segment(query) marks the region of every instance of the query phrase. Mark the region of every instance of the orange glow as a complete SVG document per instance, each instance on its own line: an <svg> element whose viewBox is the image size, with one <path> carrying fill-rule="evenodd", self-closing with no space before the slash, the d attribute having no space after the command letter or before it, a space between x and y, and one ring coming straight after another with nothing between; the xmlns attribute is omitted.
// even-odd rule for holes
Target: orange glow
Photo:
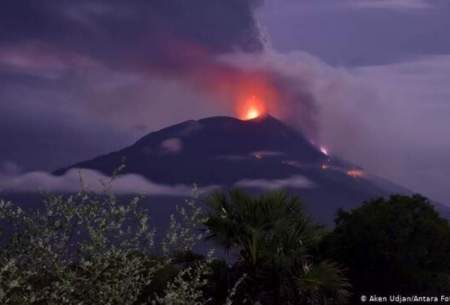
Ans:
<svg viewBox="0 0 450 305"><path fill-rule="evenodd" d="M237 104L237 113L239 118L243 120L249 120L257 118L266 113L266 107L263 101L259 99L254 96L252 96L246 100L241 104Z"/></svg>
<svg viewBox="0 0 450 305"><path fill-rule="evenodd" d="M257 118L260 114L258 110L254 108L250 108L250 110L249 108L246 115L246 119L250 120L251 119Z"/></svg>
<svg viewBox="0 0 450 305"><path fill-rule="evenodd" d="M347 171L347 175L350 176L354 178L360 178L365 176L363 175L365 175L363 171L358 169L352 169Z"/></svg>
<svg viewBox="0 0 450 305"><path fill-rule="evenodd" d="M330 167L326 164L322 164L321 167L322 170L326 170Z"/></svg>
<svg viewBox="0 0 450 305"><path fill-rule="evenodd" d="M188 69L190 75L189 79L193 81L194 86L198 86L200 90L205 90L212 95L211 101L222 103L224 107L222 109L228 113L231 112L238 118L244 120L254 116L258 111L259 116L269 113L276 117L280 117L286 111L280 101L290 98L284 92L279 90L278 77L274 77L273 73L268 73L264 67L253 67L244 65L245 67L236 66L225 61L208 60L210 57L208 50L202 49L197 46L191 53L198 56L192 56L193 60ZM256 111L249 111L250 108L255 108ZM251 101L253 96L255 101Z"/></svg>
<svg viewBox="0 0 450 305"><path fill-rule="evenodd" d="M247 73L242 73L233 79L233 87L230 87L228 93L231 94L231 98L234 105L234 112L239 119L245 120L254 119L265 115L269 113L275 116L279 115L278 102L281 98L281 97L276 87L268 76L261 72L245 72Z"/></svg>

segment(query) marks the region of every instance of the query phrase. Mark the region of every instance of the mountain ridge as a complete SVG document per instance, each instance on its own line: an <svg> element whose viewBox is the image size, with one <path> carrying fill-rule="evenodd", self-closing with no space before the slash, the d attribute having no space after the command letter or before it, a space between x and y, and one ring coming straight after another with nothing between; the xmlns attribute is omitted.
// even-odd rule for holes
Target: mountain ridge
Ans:
<svg viewBox="0 0 450 305"><path fill-rule="evenodd" d="M57 170L55 174L60 175L72 167L96 169L105 174L112 174L113 168L111 167L115 162L115 169L124 162L128 165L131 160L139 159L144 163L173 160L189 159L200 161L232 158L233 156L250 157L254 154L254 158L258 158L258 152L262 152L261 157L265 153L273 153L273 158L278 153L288 155L296 154L296 159L300 159L306 163L324 161L327 157L314 146L299 132L271 116L267 115L263 117L245 121L230 117L221 116L207 118L199 120L188 120L150 133L138 140L132 145L111 153L102 155L87 161L80 162L65 168ZM132 170L148 178L155 179L159 182L166 183L171 183L152 174L140 170L132 164ZM109 164L95 164L99 162Z"/></svg>
<svg viewBox="0 0 450 305"><path fill-rule="evenodd" d="M234 118L221 116L186 121L149 133L131 145L115 152L84 161L56 171L55 174L60 175L73 168L85 168L95 170L110 176L122 163L126 166L122 174L138 174L153 182L168 185L184 184L189 185L196 184L202 187L217 185L226 188L241 187L255 192L280 187L300 196L307 202L309 211L323 223L332 224L337 208L352 209L367 200L396 193L407 193L406 189L384 179L380 179L347 161L326 154L308 140L301 132L271 116L267 116L245 121Z"/></svg>

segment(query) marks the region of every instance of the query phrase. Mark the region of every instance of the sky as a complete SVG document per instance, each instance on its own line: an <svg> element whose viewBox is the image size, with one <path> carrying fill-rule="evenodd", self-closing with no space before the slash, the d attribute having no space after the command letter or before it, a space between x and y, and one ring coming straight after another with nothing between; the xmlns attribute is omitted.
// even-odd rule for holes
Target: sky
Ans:
<svg viewBox="0 0 450 305"><path fill-rule="evenodd" d="M0 173L48 171L127 146L149 132L186 120L218 115L235 115L235 101L241 93L255 88L267 95L275 115L298 128L333 153L362 166L370 172L389 179L441 202L450 204L450 137L447 133L450 129L450 2L443 0L198 0L191 1L177 0L86 0L72 1L50 0L5 0L0 12Z"/></svg>

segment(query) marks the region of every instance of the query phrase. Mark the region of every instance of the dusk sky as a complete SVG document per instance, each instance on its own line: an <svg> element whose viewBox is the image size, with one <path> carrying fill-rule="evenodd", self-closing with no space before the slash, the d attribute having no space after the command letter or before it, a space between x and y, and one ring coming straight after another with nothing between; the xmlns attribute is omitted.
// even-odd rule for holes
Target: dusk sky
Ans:
<svg viewBox="0 0 450 305"><path fill-rule="evenodd" d="M369 171L446 204L450 204L450 3L446 0L174 0L104 0L63 1L59 0L7 0L2 2L0 15L0 172L17 174L29 171L49 171L129 145L147 133L181 121L217 115L236 116L236 101L241 93L270 92L269 112L302 130L311 140L328 148L330 152L363 167Z"/></svg>

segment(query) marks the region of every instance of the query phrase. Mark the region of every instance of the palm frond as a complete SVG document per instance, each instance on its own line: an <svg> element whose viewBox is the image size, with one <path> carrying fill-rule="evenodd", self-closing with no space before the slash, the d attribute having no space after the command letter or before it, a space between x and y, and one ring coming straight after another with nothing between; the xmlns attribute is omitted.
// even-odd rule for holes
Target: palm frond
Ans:
<svg viewBox="0 0 450 305"><path fill-rule="evenodd" d="M328 261L324 261L314 265L310 265L304 266L302 274L297 277L297 284L298 290L302 299L311 304L345 304L348 300L350 296L350 290L351 286L346 278L342 269L334 263Z"/></svg>

